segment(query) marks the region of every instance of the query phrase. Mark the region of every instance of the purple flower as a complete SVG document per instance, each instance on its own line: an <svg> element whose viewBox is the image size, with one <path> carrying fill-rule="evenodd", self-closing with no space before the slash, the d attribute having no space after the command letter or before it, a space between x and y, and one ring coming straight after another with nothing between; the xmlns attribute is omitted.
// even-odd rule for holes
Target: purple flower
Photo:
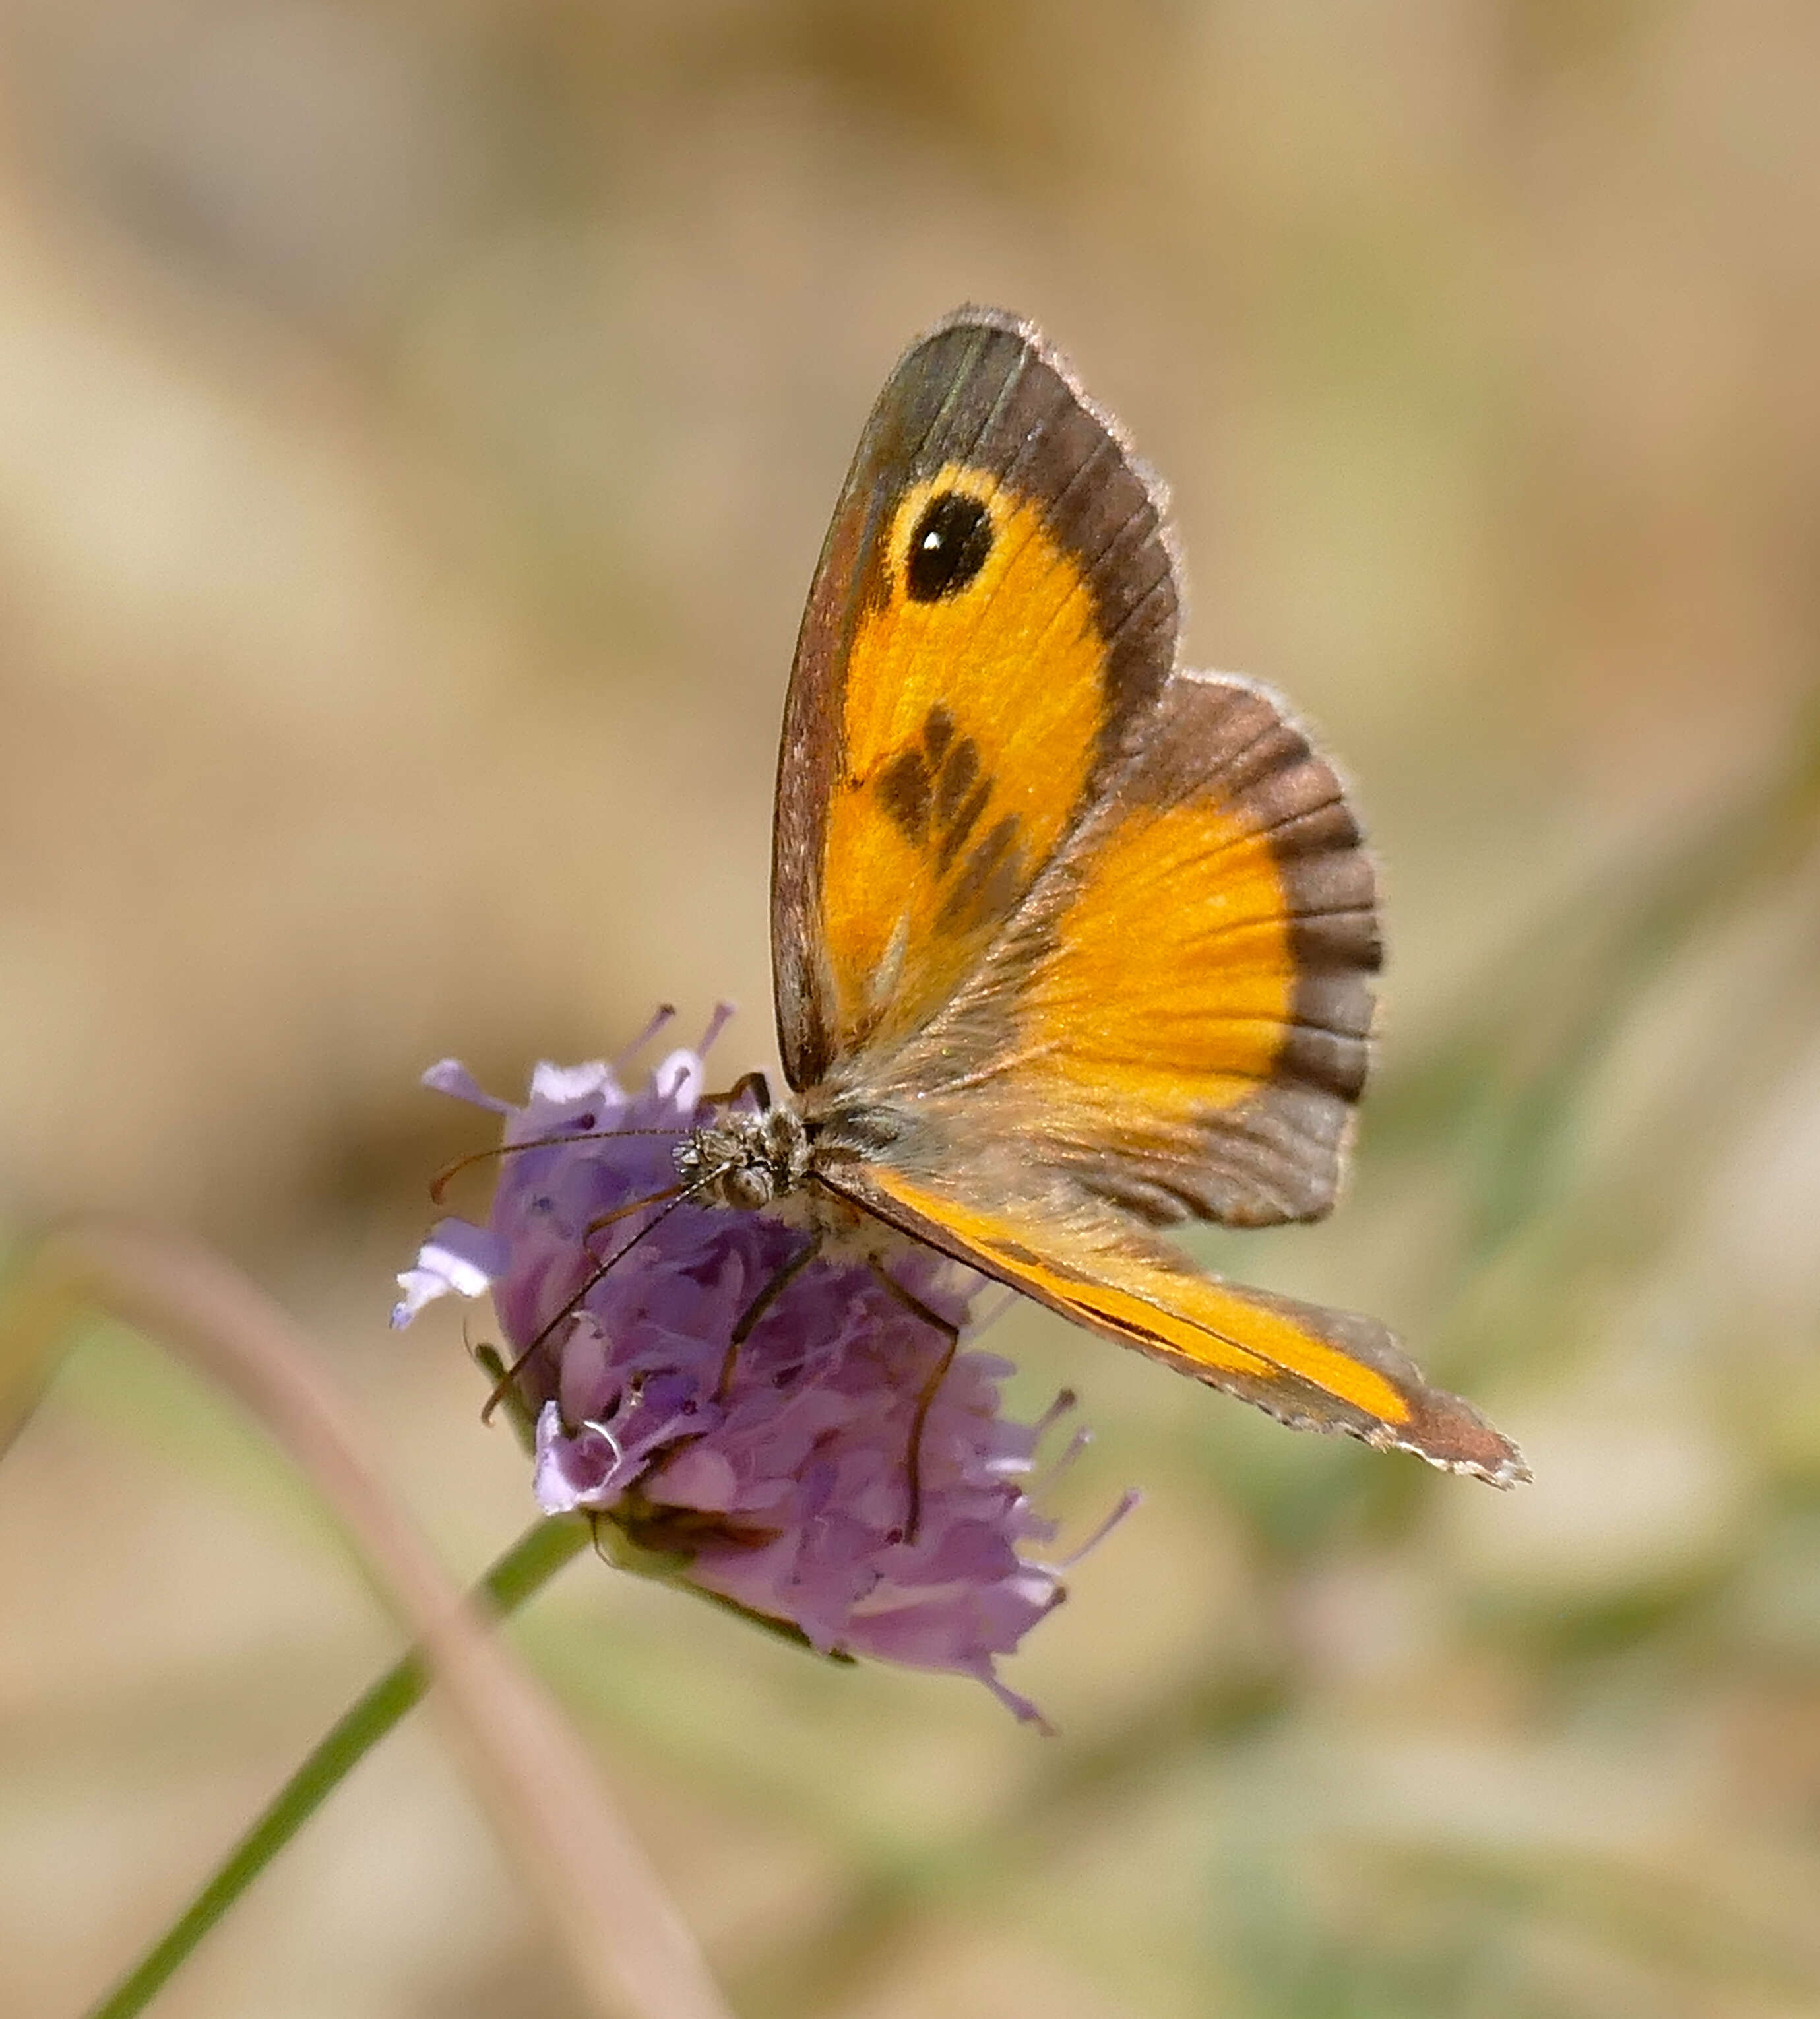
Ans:
<svg viewBox="0 0 1820 2019"><path fill-rule="evenodd" d="M1026 1425L1000 1416L998 1388L1009 1364L977 1350L959 1350L943 1371L950 1340L914 1305L965 1328L985 1279L919 1245L886 1236L889 1286L865 1260L820 1258L783 1274L806 1235L774 1215L700 1205L678 1197L674 1151L706 1111L703 1057L725 1019L721 1015L696 1051L672 1051L633 1093L607 1064L537 1067L523 1107L490 1098L452 1060L431 1069L426 1084L500 1112L510 1154L502 1158L488 1226L444 1219L403 1276L396 1325L442 1294L490 1289L536 1436L535 1494L548 1513L584 1509L608 1517L633 1542L681 1559L687 1582L801 1633L817 1650L968 1673L986 1684L1019 1717L1041 1723L1035 1708L1000 1684L995 1666L1066 1594L1061 1569L1022 1553L1055 1536L1026 1491L1039 1443L1073 1397Z"/></svg>

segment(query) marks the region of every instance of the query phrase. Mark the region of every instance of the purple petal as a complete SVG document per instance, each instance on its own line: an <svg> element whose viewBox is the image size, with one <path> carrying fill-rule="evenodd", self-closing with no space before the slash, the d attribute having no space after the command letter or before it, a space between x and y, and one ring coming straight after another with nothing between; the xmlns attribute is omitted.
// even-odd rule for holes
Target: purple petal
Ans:
<svg viewBox="0 0 1820 2019"><path fill-rule="evenodd" d="M501 1114L511 1113L510 1104L485 1092L459 1060L447 1058L436 1063L422 1074L420 1082L426 1087Z"/></svg>
<svg viewBox="0 0 1820 2019"><path fill-rule="evenodd" d="M393 1309L390 1321L395 1328L402 1328L428 1303L450 1292L472 1299L485 1292L505 1271L508 1259L506 1245L496 1234L455 1217L440 1221L421 1248L414 1266L396 1278L404 1293Z"/></svg>

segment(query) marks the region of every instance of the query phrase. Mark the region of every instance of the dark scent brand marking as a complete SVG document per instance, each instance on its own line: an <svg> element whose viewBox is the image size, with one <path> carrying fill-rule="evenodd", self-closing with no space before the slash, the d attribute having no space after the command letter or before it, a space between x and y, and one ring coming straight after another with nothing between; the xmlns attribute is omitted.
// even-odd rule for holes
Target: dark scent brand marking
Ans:
<svg viewBox="0 0 1820 2019"><path fill-rule="evenodd" d="M956 741L953 722L945 705L938 702L931 710L923 727L924 742L934 780L934 820L940 836L938 850L938 873L946 875L991 797L992 780L980 778L981 761L976 741L965 735Z"/></svg>
<svg viewBox="0 0 1820 2019"><path fill-rule="evenodd" d="M921 514L911 535L906 563L906 583L908 596L915 601L931 602L957 594L977 576L990 553L993 536L990 510L980 500L958 492L943 492L932 499Z"/></svg>
<svg viewBox="0 0 1820 2019"><path fill-rule="evenodd" d="M971 738L964 738L948 752L938 774L935 792L936 819L944 825L951 822L957 811L977 781L980 767L978 746Z"/></svg>
<svg viewBox="0 0 1820 2019"><path fill-rule="evenodd" d="M1010 908L1019 891L1019 861L1015 843L1019 823L1015 815L1006 815L970 853L946 897L937 921L939 930L951 930L980 919L998 916Z"/></svg>
<svg viewBox="0 0 1820 2019"><path fill-rule="evenodd" d="M928 835L931 797L929 772L921 752L914 749L903 751L877 775L877 789L890 817L913 844L921 846Z"/></svg>
<svg viewBox="0 0 1820 2019"><path fill-rule="evenodd" d="M943 828L938 857L938 872L945 875L989 803L993 787L990 778L982 780Z"/></svg>
<svg viewBox="0 0 1820 2019"><path fill-rule="evenodd" d="M956 861L991 799L993 781L981 775L979 748L972 737L957 736L953 717L939 701L929 710L921 730L920 741L898 752L874 776L874 786L891 818L912 845L924 846L934 832L938 875L946 875Z"/></svg>

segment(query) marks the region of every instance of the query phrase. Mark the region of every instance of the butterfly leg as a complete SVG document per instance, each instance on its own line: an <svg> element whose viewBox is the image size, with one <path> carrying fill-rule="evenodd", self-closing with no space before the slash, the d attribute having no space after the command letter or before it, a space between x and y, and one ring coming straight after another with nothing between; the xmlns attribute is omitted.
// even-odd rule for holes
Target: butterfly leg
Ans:
<svg viewBox="0 0 1820 2019"><path fill-rule="evenodd" d="M584 1231L581 1242L584 1252L592 1256L592 1239L606 1227L653 1205L663 1209L617 1252L605 1258L502 1374L483 1406L480 1419L486 1423L523 1369L563 1321L581 1309L588 1293L623 1255L653 1231L684 1198L683 1188L678 1185L640 1198L594 1219Z"/></svg>
<svg viewBox="0 0 1820 2019"><path fill-rule="evenodd" d="M801 1249L779 1267L763 1285L732 1328L714 1399L723 1403L729 1394L739 1352L759 1321L784 1290L819 1253L824 1238L819 1231L812 1233Z"/></svg>
<svg viewBox="0 0 1820 2019"><path fill-rule="evenodd" d="M774 1104L767 1077L762 1071L754 1070L742 1075L725 1092L705 1092L700 1097L700 1105L723 1107L734 1104L748 1093L753 1096L761 1112L769 1111Z"/></svg>
<svg viewBox="0 0 1820 2019"><path fill-rule="evenodd" d="M908 1509L904 1540L914 1543L920 1528L922 1498L921 1452L924 1430L930 1408L958 1349L961 1327L940 1315L898 1281L875 1256L869 1259L870 1268L881 1285L905 1308L941 1335L946 1343L937 1362L920 1390L913 1418L907 1454Z"/></svg>

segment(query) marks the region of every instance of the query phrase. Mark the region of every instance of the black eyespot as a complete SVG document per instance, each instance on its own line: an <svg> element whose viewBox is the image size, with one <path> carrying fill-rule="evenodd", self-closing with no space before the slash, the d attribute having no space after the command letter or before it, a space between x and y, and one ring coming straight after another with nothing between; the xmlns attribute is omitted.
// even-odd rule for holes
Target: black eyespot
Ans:
<svg viewBox="0 0 1820 2019"><path fill-rule="evenodd" d="M910 540L906 566L907 593L913 600L929 602L957 593L977 576L990 552L993 538L990 512L980 500L958 492L943 492L932 498L921 515Z"/></svg>

